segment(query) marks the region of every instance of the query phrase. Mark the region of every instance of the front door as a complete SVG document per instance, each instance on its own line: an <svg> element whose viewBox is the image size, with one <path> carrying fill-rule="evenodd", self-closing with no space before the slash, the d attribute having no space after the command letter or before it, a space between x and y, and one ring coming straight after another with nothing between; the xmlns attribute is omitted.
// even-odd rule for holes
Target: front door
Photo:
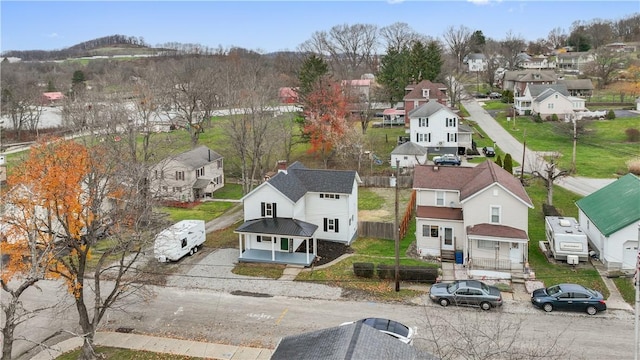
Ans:
<svg viewBox="0 0 640 360"><path fill-rule="evenodd" d="M284 251L288 251L289 249L289 239L287 238L281 238L280 245L280 250Z"/></svg>
<svg viewBox="0 0 640 360"><path fill-rule="evenodd" d="M441 247L442 245L442 250L454 250L453 235L453 229L451 228L444 228L444 235L442 238L442 242Z"/></svg>
<svg viewBox="0 0 640 360"><path fill-rule="evenodd" d="M522 245L518 243L511 243L510 250L510 260L511 264L520 264L522 261L521 257L522 251L521 249Z"/></svg>

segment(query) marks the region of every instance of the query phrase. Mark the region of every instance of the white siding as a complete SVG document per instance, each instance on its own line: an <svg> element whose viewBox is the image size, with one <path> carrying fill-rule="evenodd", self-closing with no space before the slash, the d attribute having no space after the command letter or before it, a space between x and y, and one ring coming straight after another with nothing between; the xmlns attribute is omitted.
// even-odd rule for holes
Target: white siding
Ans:
<svg viewBox="0 0 640 360"><path fill-rule="evenodd" d="M428 126L419 126L419 117L410 117L410 141L426 147L457 147L458 143L457 139L454 139L447 134L456 134L456 138L458 132L459 118L453 113L444 109L442 109L428 117ZM447 119L455 119L455 126L447 126ZM427 139L419 142L419 134L427 135Z"/></svg>
<svg viewBox="0 0 640 360"><path fill-rule="evenodd" d="M255 191L248 195L244 200L244 221L247 221L260 218L262 217L261 210L261 202L272 203L277 203L276 207L277 217L290 218L294 218L294 204L287 198L271 186L265 183L266 184L261 185L259 191Z"/></svg>
<svg viewBox="0 0 640 360"><path fill-rule="evenodd" d="M465 226L472 226L477 224L486 223L491 224L491 206L500 206L501 212L500 225L504 225L523 230L528 233L528 208L524 203L501 187L495 184L465 201L463 205Z"/></svg>

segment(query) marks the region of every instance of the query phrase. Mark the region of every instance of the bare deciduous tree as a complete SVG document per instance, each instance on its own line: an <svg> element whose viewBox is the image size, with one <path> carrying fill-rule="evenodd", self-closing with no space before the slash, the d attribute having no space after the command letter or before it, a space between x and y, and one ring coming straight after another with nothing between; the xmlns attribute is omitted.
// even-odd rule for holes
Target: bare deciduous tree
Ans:
<svg viewBox="0 0 640 360"><path fill-rule="evenodd" d="M554 49L558 49L566 44L566 41L568 36L565 31L561 28L557 27L552 29L549 33L547 37L547 39L549 43L553 48Z"/></svg>
<svg viewBox="0 0 640 360"><path fill-rule="evenodd" d="M329 32L323 31L318 31L313 34L311 39L303 43L299 48L304 52L309 52L319 54L327 58L336 78L344 80L356 79L365 73L373 73L373 61L378 42L377 34L378 30L376 25L368 24L358 24L350 25L345 24L332 27Z"/></svg>
<svg viewBox="0 0 640 360"><path fill-rule="evenodd" d="M464 313L453 317L449 316L433 318L429 316L425 317L429 331L426 335L427 339L432 345L434 355L443 360L454 359L481 360L516 359L528 360L539 359L564 359L568 355L563 349L563 341L570 343L571 339L564 339L560 336L564 333L564 329L554 329L554 334L546 333L544 346L540 344L541 340L523 338L522 329L527 325L521 320L510 321L504 318L499 314L491 314L489 321L487 314L472 314Z"/></svg>
<svg viewBox="0 0 640 360"><path fill-rule="evenodd" d="M407 23L401 22L397 22L380 29L380 36L385 40L384 49L392 49L398 52L405 48L409 48L413 42L421 40L421 36L412 29Z"/></svg>
<svg viewBox="0 0 640 360"><path fill-rule="evenodd" d="M598 79L597 87L601 89L610 83L615 73L625 67L626 59L624 54L612 50L605 47L601 47L593 52L593 60L585 66L585 72Z"/></svg>
<svg viewBox="0 0 640 360"><path fill-rule="evenodd" d="M547 199L546 201L547 205L553 206L553 189L555 181L570 175L570 172L566 170L559 170L557 166L558 159L561 155L556 152L549 155L549 159L547 162L542 156L530 157L530 164L531 174L536 178L543 180L547 191Z"/></svg>
<svg viewBox="0 0 640 360"><path fill-rule="evenodd" d="M522 61L520 54L526 49L526 44L524 40L519 36L514 35L512 32L508 32L505 39L501 41L501 54L505 59L509 70L513 70L517 69Z"/></svg>
<svg viewBox="0 0 640 360"><path fill-rule="evenodd" d="M462 25L457 28L451 26L447 28L443 35L443 38L448 48L450 55L456 59L455 68L459 73L461 69L464 58L468 55L471 50L473 32L468 28Z"/></svg>

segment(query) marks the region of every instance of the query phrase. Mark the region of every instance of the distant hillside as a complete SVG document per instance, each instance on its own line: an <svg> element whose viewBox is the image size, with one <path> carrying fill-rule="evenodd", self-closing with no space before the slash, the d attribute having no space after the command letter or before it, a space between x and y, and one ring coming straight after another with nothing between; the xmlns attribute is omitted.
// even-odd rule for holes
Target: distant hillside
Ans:
<svg viewBox="0 0 640 360"><path fill-rule="evenodd" d="M136 37L121 35L111 35L83 42L64 49L47 51L43 50L24 50L26 51L12 50L2 53L2 57L15 57L20 58L24 61L41 61L62 60L72 58L96 56L135 55L153 55L161 52L165 52L170 49L161 49L153 48L146 44L142 37Z"/></svg>

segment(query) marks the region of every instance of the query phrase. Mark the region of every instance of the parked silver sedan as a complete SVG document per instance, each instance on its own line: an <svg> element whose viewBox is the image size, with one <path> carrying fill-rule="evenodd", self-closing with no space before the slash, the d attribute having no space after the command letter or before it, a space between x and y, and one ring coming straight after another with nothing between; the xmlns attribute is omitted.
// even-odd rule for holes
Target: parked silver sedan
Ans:
<svg viewBox="0 0 640 360"><path fill-rule="evenodd" d="M467 306L478 306L483 310L489 310L493 307L498 307L502 305L502 299L500 290L497 287L489 285L477 280L459 280L449 283L437 283L431 286L430 293L430 299L444 307L448 306L449 304Z"/></svg>

